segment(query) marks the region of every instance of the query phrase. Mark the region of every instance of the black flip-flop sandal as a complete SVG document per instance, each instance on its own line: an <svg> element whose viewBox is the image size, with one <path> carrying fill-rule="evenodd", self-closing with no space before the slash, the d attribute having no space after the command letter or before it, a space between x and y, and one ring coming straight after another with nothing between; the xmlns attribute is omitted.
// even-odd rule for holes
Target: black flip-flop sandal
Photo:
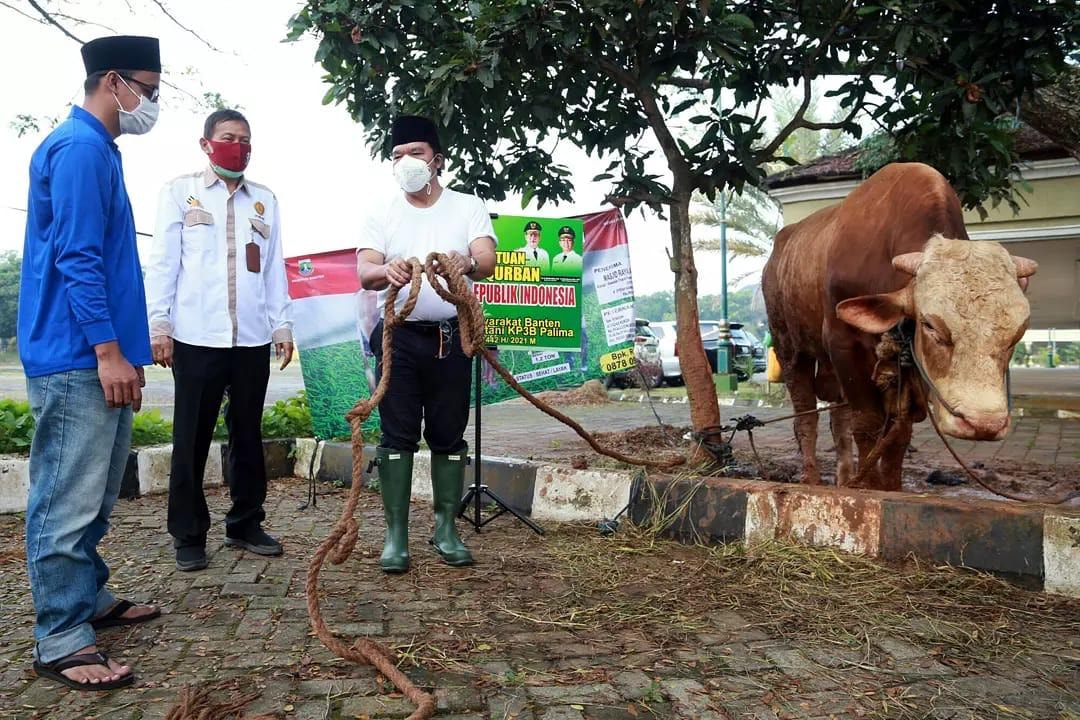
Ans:
<svg viewBox="0 0 1080 720"><path fill-rule="evenodd" d="M33 663L34 672L40 677L51 679L77 690L86 691L108 691L129 686L134 682L134 674L130 673L114 681L100 682L95 683L78 681L63 675L61 671L73 668L100 665L108 667L108 659L105 654L98 652L89 654L71 655L51 663L44 664L37 661Z"/></svg>
<svg viewBox="0 0 1080 720"><path fill-rule="evenodd" d="M97 630L113 627L140 624L157 618L161 616L160 608L156 608L153 612L132 618L124 618L123 614L136 605L128 600L121 600L104 615L91 621L92 627Z"/></svg>

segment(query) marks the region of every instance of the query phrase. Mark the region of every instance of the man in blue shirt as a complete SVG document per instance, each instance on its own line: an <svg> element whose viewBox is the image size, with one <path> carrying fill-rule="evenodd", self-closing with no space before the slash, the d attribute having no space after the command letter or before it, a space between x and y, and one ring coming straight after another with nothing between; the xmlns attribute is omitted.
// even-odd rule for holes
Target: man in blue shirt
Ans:
<svg viewBox="0 0 1080 720"><path fill-rule="evenodd" d="M39 145L31 160L29 201L19 301L18 344L36 428L29 461L30 487L26 517L27 567L36 612L34 661L35 672L80 690L107 690L133 683L132 668L105 657L96 647L96 628L144 622L161 614L158 608L118 599L106 588L110 570L97 551L118 493L128 458L133 414L141 406L142 366L152 363L142 275L137 253L134 223L115 137L148 132L156 121L160 63L157 38L121 36L95 39L81 48L86 72L85 101Z"/></svg>

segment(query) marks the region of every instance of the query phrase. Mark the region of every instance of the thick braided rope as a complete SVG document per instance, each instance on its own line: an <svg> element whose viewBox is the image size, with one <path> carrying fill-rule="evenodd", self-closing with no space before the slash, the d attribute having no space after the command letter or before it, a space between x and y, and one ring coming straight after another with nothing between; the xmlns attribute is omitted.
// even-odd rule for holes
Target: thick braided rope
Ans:
<svg viewBox="0 0 1080 720"><path fill-rule="evenodd" d="M628 464L659 469L670 469L686 462L683 458L661 461L628 456L599 444L592 435L573 419L538 398L522 386L487 347L484 341L485 325L481 304L471 292L463 276L453 271L453 266L445 254L435 252L428 255L424 266L429 282L441 298L457 307L461 342L465 355L472 357L479 352L494 370L520 395L536 408L571 428L596 452ZM438 279L446 280L446 288Z"/></svg>
<svg viewBox="0 0 1080 720"><path fill-rule="evenodd" d="M369 398L359 400L346 416L352 430L352 484L339 520L309 562L306 586L308 611L314 631L326 647L338 656L355 663L373 665L418 707L409 720L418 720L431 717L436 709L433 696L419 690L394 664L394 655L389 649L367 638L357 638L350 646L336 638L326 625L321 613L318 577L326 557L334 564L344 563L357 543L358 527L354 516L363 477L363 441L360 428L386 393L392 369L391 337L394 328L404 322L415 306L421 286L421 274L425 272L429 282L438 295L457 308L461 341L464 352L471 357L479 352L507 383L537 408L575 430L596 452L630 464L667 469L679 464L682 460L663 462L633 458L603 447L575 421L537 398L516 381L484 344L484 318L481 305L470 291L462 275L454 271L449 258L441 253L430 253L423 266L414 258L409 260L412 273L409 294L400 312L394 310L399 289L391 287L384 302L384 324L382 338L382 371L379 383Z"/></svg>
<svg viewBox="0 0 1080 720"><path fill-rule="evenodd" d="M369 638L356 638L350 646L336 638L327 626L321 612L318 578L326 557L334 564L341 564L349 557L357 542L358 528L354 515L362 485L363 469L363 442L361 431L363 421L368 418L387 390L392 364L391 338L393 331L414 309L421 286L422 268L417 260L410 259L412 275L408 296L399 314L395 309L398 289L391 286L385 299L382 340L383 364L380 381L369 398L359 400L346 417L352 428L352 484L339 520L313 556L309 564L306 582L307 607L313 629L324 645L333 653L350 662L372 665L416 705L416 710L409 716L409 720L424 720L434 715L437 705L433 696L420 690L396 665L394 652Z"/></svg>

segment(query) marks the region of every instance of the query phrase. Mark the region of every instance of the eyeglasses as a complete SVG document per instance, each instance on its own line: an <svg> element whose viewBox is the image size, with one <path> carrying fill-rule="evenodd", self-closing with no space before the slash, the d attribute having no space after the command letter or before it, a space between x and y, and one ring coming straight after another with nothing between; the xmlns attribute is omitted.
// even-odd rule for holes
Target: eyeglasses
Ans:
<svg viewBox="0 0 1080 720"><path fill-rule="evenodd" d="M127 75L117 74L122 78L138 85L150 94L145 97L151 102L158 103L160 92L158 87L145 83Z"/></svg>

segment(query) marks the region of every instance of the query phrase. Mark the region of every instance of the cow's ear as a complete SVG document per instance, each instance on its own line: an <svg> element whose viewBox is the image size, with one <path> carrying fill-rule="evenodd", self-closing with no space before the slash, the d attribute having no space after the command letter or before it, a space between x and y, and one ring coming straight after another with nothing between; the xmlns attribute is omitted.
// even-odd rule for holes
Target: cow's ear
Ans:
<svg viewBox="0 0 1080 720"><path fill-rule="evenodd" d="M835 309L837 317L847 323L867 333L878 334L886 332L911 313L911 291L909 286L895 292L857 297L840 302Z"/></svg>

